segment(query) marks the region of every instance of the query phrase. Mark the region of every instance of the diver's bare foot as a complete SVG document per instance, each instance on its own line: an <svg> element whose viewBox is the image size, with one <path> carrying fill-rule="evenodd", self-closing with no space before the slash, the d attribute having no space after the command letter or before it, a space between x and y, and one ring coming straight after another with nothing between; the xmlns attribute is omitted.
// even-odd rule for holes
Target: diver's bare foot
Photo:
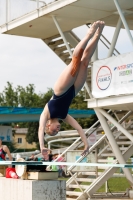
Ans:
<svg viewBox="0 0 133 200"><path fill-rule="evenodd" d="M88 32L89 36L92 37L98 28L99 26L100 21L96 21L98 22L94 22L90 28Z"/></svg>
<svg viewBox="0 0 133 200"><path fill-rule="evenodd" d="M99 21L98 27L94 35L94 36L99 37L100 37L101 34L105 25L105 22L103 21Z"/></svg>

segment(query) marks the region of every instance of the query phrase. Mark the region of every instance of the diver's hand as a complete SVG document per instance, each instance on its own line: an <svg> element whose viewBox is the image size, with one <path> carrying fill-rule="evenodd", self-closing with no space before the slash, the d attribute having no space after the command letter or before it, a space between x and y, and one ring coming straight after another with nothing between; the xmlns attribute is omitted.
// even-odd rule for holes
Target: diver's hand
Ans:
<svg viewBox="0 0 133 200"><path fill-rule="evenodd" d="M84 150L81 155L84 156L89 152L89 145L86 145L84 149Z"/></svg>

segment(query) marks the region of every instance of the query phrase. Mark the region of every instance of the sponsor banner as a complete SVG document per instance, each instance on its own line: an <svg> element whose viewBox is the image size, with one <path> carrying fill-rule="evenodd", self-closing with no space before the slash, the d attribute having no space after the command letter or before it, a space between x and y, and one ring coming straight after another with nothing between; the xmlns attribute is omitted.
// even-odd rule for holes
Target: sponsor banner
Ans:
<svg viewBox="0 0 133 200"><path fill-rule="evenodd" d="M92 72L92 93L94 97L99 98L114 95L125 94L129 94L133 93L133 52L130 53L121 55L120 55L116 57L116 56L111 57L103 60L101 60L94 62Z"/></svg>
<svg viewBox="0 0 133 200"><path fill-rule="evenodd" d="M0 139L3 141L10 142L12 139L12 130L11 126L0 126Z"/></svg>

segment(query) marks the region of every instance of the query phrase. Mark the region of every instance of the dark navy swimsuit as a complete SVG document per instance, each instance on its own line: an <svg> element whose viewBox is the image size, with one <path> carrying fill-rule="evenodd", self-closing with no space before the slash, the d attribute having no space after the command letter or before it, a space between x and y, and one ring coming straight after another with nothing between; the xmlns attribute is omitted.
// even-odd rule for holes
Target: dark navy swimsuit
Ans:
<svg viewBox="0 0 133 200"><path fill-rule="evenodd" d="M50 114L50 118L56 118L65 119L67 115L69 108L70 105L72 100L75 96L75 89L73 84L65 93L59 96L54 95L56 94L53 95L53 99L52 99L48 102L48 106Z"/></svg>

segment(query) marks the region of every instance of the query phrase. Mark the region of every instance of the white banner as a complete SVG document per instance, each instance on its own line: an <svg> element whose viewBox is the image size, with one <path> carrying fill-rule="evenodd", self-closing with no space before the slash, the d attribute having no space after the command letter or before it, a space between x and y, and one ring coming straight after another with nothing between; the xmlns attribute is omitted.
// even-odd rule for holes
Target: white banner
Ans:
<svg viewBox="0 0 133 200"><path fill-rule="evenodd" d="M12 127L10 126L0 126L0 139L3 141L11 142L12 138Z"/></svg>
<svg viewBox="0 0 133 200"><path fill-rule="evenodd" d="M92 72L92 95L97 98L106 97L106 96L124 94L129 94L133 93L133 52L132 52L130 53L129 53L117 56L118 57L114 56L103 60L101 60L94 62Z"/></svg>

